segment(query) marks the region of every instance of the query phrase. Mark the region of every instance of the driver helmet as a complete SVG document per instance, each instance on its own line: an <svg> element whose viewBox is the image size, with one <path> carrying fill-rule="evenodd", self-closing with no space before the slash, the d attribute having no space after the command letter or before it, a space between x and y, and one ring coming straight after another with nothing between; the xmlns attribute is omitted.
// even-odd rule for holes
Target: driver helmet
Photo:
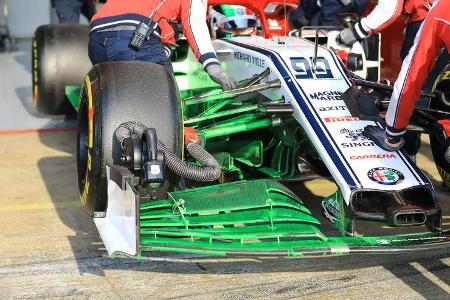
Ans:
<svg viewBox="0 0 450 300"><path fill-rule="evenodd" d="M224 4L222 5L218 5L213 7L213 12L211 16L218 26L223 24L225 28L230 29L238 29L247 28L255 25L256 21L256 17L254 13L249 9L243 6L235 5L228 5ZM220 14L220 16L217 15Z"/></svg>

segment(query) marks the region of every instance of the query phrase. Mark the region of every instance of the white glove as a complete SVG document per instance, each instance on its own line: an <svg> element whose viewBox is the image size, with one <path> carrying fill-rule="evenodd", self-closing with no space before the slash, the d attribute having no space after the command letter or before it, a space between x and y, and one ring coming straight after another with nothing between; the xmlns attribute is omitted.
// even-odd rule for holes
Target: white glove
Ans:
<svg viewBox="0 0 450 300"><path fill-rule="evenodd" d="M223 91L231 90L236 88L237 84L237 82L230 76L221 69L220 65L216 64L212 64L206 67L206 71L212 80L220 85L221 85Z"/></svg>
<svg viewBox="0 0 450 300"><path fill-rule="evenodd" d="M341 30L338 37L338 41L343 44L347 46L352 46L357 40L357 38L354 32L353 28L346 28L342 30Z"/></svg>
<svg viewBox="0 0 450 300"><path fill-rule="evenodd" d="M351 28L346 28L342 30L339 34L338 38L338 42L339 42L345 45L349 46L353 45L356 41L360 41L368 37L370 33L365 30L360 22L356 22Z"/></svg>

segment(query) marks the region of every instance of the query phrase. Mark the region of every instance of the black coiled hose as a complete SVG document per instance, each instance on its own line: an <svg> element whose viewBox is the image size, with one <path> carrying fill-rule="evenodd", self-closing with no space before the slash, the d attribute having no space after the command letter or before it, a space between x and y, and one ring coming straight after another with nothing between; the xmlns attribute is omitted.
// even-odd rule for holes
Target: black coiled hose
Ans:
<svg viewBox="0 0 450 300"><path fill-rule="evenodd" d="M203 182L209 182L217 180L220 177L221 171L219 164L215 158L202 147L196 143L192 142L187 145L186 148L188 152L195 160L204 166L196 166L185 162L169 149L160 141L158 139L157 148L165 154L165 165L176 174L187 179ZM130 121L122 124L115 130L115 136L118 142L123 145L123 140L133 133L141 137L147 127L139 122Z"/></svg>

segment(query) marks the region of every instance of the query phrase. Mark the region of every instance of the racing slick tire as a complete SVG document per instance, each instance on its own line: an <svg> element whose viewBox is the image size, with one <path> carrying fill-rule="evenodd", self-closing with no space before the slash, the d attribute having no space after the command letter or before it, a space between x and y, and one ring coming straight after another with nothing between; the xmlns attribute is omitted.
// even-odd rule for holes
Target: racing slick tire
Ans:
<svg viewBox="0 0 450 300"><path fill-rule="evenodd" d="M440 129L437 134L430 134L430 144L435 163L436 166L445 186L450 187L450 162L446 159L445 154L448 150L450 146L450 136L445 136L442 131L442 129ZM438 99L432 99L430 103L430 108L445 111L450 113L450 64L448 64L435 83L434 90L439 90L444 94L444 98Z"/></svg>
<svg viewBox="0 0 450 300"><path fill-rule="evenodd" d="M139 61L123 62L108 62L94 66L86 76L84 85L82 89L78 117L77 140L77 158L78 180L81 201L90 215L99 216L107 209L107 192L106 165L110 166L119 162L122 151L119 144L114 137L115 130L122 124L131 121L139 122L146 126L156 129L158 140L163 142L167 147L180 157L182 148L182 117L181 104L174 78L164 66ZM167 198L167 191L174 190L180 180L166 169L166 181L157 194Z"/></svg>
<svg viewBox="0 0 450 300"><path fill-rule="evenodd" d="M88 42L89 30L88 25L68 24L52 24L40 26L36 29L33 39L32 64L32 81L34 105L40 113L54 115L58 114L75 115L75 110L66 98L65 93L65 86L70 85L75 85L80 86L85 75L92 66L88 56Z"/></svg>

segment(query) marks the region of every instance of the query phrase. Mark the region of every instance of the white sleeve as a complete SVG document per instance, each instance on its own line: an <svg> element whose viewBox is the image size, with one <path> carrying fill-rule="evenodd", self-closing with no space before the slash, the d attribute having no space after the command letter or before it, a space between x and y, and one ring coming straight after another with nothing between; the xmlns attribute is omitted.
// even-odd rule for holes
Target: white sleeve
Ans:
<svg viewBox="0 0 450 300"><path fill-rule="evenodd" d="M214 50L206 21L207 7L207 0L182 0L181 16L184 34L188 40L189 44L198 60L203 66L205 68L210 64L219 64Z"/></svg>
<svg viewBox="0 0 450 300"><path fill-rule="evenodd" d="M401 15L403 10L404 0L379 0L377 4L370 14L363 18L359 22L361 26L356 26L357 33L362 36L366 36L380 31L391 24Z"/></svg>

